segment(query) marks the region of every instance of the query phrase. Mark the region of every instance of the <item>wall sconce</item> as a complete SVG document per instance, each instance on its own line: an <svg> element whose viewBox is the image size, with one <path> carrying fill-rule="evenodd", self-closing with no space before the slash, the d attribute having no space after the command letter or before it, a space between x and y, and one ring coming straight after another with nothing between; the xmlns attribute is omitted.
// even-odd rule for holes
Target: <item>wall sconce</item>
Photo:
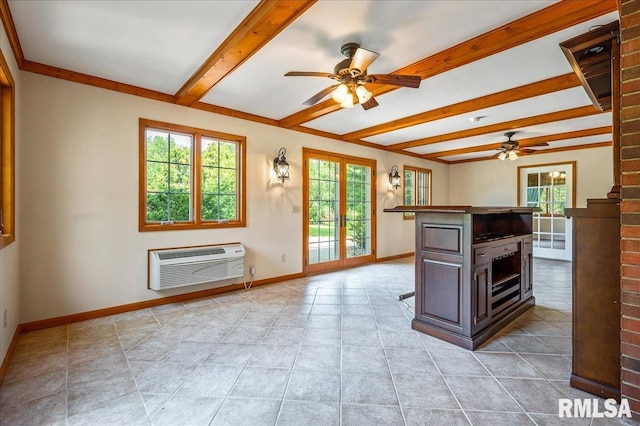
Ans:
<svg viewBox="0 0 640 426"><path fill-rule="evenodd" d="M278 152L277 157L273 161L273 167L276 174L276 178L282 182L283 184L285 180L290 180L289 171L289 164L286 160L285 153L286 155L286 150L283 146Z"/></svg>
<svg viewBox="0 0 640 426"><path fill-rule="evenodd" d="M390 184L394 187L394 190L397 190L401 185L401 177L399 174L398 170L398 166L394 165L391 170L389 174L389 180Z"/></svg>

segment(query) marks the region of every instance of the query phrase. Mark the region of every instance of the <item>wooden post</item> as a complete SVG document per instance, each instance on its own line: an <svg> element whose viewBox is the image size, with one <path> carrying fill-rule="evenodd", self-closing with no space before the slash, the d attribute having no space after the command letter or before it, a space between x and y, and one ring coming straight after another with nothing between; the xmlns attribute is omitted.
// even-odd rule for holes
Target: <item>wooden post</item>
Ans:
<svg viewBox="0 0 640 426"><path fill-rule="evenodd" d="M621 78L620 73L620 46L619 35L612 42L612 48L611 52L612 56L611 66L612 94L612 126L613 132L612 136L613 150L613 170L614 184L611 190L607 195L607 198L614 199L620 199L620 190L621 176L620 163L621 159L620 134L620 102L621 104L620 81Z"/></svg>

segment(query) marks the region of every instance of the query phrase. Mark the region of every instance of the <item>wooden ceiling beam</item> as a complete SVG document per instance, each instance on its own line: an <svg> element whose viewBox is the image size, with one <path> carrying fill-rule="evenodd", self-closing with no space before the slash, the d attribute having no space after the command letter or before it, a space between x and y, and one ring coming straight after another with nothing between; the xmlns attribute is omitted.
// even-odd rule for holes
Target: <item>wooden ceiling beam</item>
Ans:
<svg viewBox="0 0 640 426"><path fill-rule="evenodd" d="M553 153L586 149L591 149L595 148L612 146L613 145L611 141L601 142L588 144L554 148L549 149L541 150L531 153L523 153L517 155L520 157L543 154ZM476 158L453 161L449 161L448 164L459 164L473 162L494 160L496 158L484 157L482 158Z"/></svg>
<svg viewBox="0 0 640 426"><path fill-rule="evenodd" d="M433 121L497 106L507 103L518 101L562 90L578 87L581 83L575 73L569 73L495 93L420 113L342 135L345 140L356 140Z"/></svg>
<svg viewBox="0 0 640 426"><path fill-rule="evenodd" d="M22 69L25 61L24 54L17 33L8 2L8 0L0 0L0 18L4 27L17 64L20 69Z"/></svg>
<svg viewBox="0 0 640 426"><path fill-rule="evenodd" d="M545 36L597 17L617 10L616 0L589 0L581 1L563 0L550 6L433 55L395 71L391 74L401 74L418 75L423 79L428 78ZM341 109L340 105L329 99L280 120L280 126L288 128L304 123ZM398 86L382 85L371 85L370 91L376 96L396 90Z"/></svg>
<svg viewBox="0 0 640 426"><path fill-rule="evenodd" d="M603 126L603 127L560 133L537 137L524 139L517 139L520 147L524 147L533 146L540 143L556 141L597 135L611 133L612 131L612 126ZM490 144L449 150L424 154L423 153L422 158L427 159L431 159L459 155L477 152L487 151L501 148L502 141Z"/></svg>
<svg viewBox="0 0 640 426"><path fill-rule="evenodd" d="M293 22L318 0L262 0L182 87L175 95L177 104L190 106L199 101L208 91L252 56L284 29Z"/></svg>
<svg viewBox="0 0 640 426"><path fill-rule="evenodd" d="M34 73L92 86L150 99L171 103L174 103L175 97L169 94L119 82L52 66L26 60L24 60L22 70Z"/></svg>
<svg viewBox="0 0 640 426"><path fill-rule="evenodd" d="M539 115L475 128L464 130L408 141L387 146L386 149L392 151L404 150L404 149L471 137L497 132L504 132L524 127L564 120L583 117L592 115L602 113L592 105L588 105Z"/></svg>

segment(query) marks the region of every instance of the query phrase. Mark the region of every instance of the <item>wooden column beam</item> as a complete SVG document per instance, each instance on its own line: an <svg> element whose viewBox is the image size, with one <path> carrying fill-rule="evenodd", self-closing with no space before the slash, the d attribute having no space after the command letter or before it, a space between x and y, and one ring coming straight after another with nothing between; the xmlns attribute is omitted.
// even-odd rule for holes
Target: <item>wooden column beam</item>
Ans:
<svg viewBox="0 0 640 426"><path fill-rule="evenodd" d="M617 38L612 41L611 76L612 92L611 90L612 100L613 141L613 175L614 183L611 189L606 198L617 199L621 199L621 145L620 141L621 135L621 78L620 74L621 70L621 48Z"/></svg>
<svg viewBox="0 0 640 426"><path fill-rule="evenodd" d="M246 61L314 4L318 0L262 0L182 87L175 95L177 104L190 106L197 102L216 84Z"/></svg>
<svg viewBox="0 0 640 426"><path fill-rule="evenodd" d="M617 10L616 0L588 0L580 1L564 0L495 29L395 71L393 74L402 74L417 75L425 79L534 40L608 13ZM330 99L298 112L280 120L280 126L288 128L304 123L341 109L340 105ZM381 85L370 85L373 96L378 96L397 89L397 86Z"/></svg>

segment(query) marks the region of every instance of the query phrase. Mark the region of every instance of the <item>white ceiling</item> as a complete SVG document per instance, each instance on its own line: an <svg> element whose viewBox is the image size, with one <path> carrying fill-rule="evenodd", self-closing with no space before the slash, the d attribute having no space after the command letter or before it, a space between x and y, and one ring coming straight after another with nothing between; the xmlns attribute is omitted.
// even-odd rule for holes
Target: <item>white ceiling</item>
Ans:
<svg viewBox="0 0 640 426"><path fill-rule="evenodd" d="M339 48L346 42L358 42L365 48L380 53L380 58L369 68L369 73L389 73L551 5L553 1L428 0L394 1L370 0L342 1L320 0L233 72L218 83L202 98L201 102L279 120L306 108L301 103L333 82L329 79L313 77L283 77L288 70L332 72L335 64L344 59ZM24 56L26 60L174 95L259 2L253 0L233 1L171 1L167 0L119 1L37 1L9 0L10 9ZM572 69L557 44L587 31L592 27L618 20L616 11L564 30L423 80L419 89L403 88L378 97L379 107L365 111L358 107L340 110L302 124L308 128L340 135L397 119L568 73ZM373 136L363 139L383 146L592 104L583 88L578 87ZM518 139L611 125L611 114L605 114L516 129ZM483 135L407 149L411 153L423 154L504 141L503 130ZM549 143L549 149L611 140L611 134ZM480 152L442 159L450 161L491 156L495 152ZM485 116L479 123L469 122L470 116Z"/></svg>

